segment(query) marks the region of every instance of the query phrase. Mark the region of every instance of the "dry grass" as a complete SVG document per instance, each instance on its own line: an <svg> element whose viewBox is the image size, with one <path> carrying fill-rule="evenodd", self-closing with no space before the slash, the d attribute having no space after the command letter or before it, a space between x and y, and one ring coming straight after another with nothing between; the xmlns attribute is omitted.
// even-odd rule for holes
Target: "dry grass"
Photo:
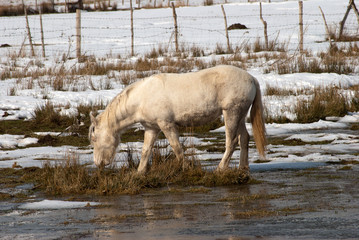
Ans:
<svg viewBox="0 0 359 240"><path fill-rule="evenodd" d="M107 58L97 58L94 56L83 57L81 62L69 68L64 68L67 58L57 60L61 63L54 67L45 68L40 59L33 59L28 62L26 67L18 66L18 55L13 54L9 63L5 66L0 74L1 80L12 78L25 78L30 77L34 80L44 76L51 78L55 90L68 90L74 76L103 75L111 76L112 72L128 72L122 79L116 79L126 85L140 78L161 72L168 72L175 73L192 71L194 69L202 69L221 64L229 64L241 67L245 69L249 66L257 66L264 63L273 62L264 71L268 73L273 71L282 74L302 72L320 73L327 72L332 72L342 74L351 74L357 71L359 48L357 44L353 43L338 47L334 45L331 48L314 56L309 52L299 55L290 56L287 52L287 43L277 43L276 39L270 42L269 52L261 41L258 40L251 45L246 42L235 48L233 53L229 55L226 48L219 44L212 52L207 51L195 45L191 47L182 46L180 53L175 54L171 53L163 45L153 49L142 57L138 57L135 62L130 61L126 58L112 59L116 61L109 62ZM204 57L212 53L221 54L227 54L219 59L218 58L209 62Z"/></svg>
<svg viewBox="0 0 359 240"><path fill-rule="evenodd" d="M34 124L43 126L45 125L49 127L56 126L56 127L61 126L68 126L72 124L74 119L60 114L60 108L56 106L49 102L46 103L46 104L42 106L38 106L35 110L33 114L33 118Z"/></svg>
<svg viewBox="0 0 359 240"><path fill-rule="evenodd" d="M54 165L46 164L42 169L41 174L37 176L42 188L49 194L53 195L80 194L110 195L117 194L136 194L146 189L166 187L170 184L180 186L190 186L194 185L213 186L218 186L240 184L246 183L249 179L249 175L248 171L233 169L221 172L213 172L204 170L198 161L192 160L185 172L182 168L182 164L172 157L159 155L154 153L151 167L146 175L139 175L130 160L128 166L92 169L80 164L77 155L69 154L66 158L63 163Z"/></svg>
<svg viewBox="0 0 359 240"><path fill-rule="evenodd" d="M125 58L112 58L110 62L107 58L97 58L93 56L86 56L79 62L70 67L66 62L69 58L57 59L59 63L55 66L46 68L41 59L28 57L28 62L18 61L19 55L11 54L0 75L1 80L16 78L16 85L8 91L8 95L16 95L23 89L32 89L38 86L45 91L49 87L56 91L83 91L89 87L93 90L112 89L119 84L128 85L138 80L161 72L172 73L181 73L203 69L222 64L237 66L243 69L271 64L264 71L268 73L274 71L280 74L303 72L319 73L330 72L341 74L352 74L358 71L359 46L355 43L343 44L339 47L335 45L323 52L315 55L309 52L290 56L286 51L286 43L279 43L275 40L271 41L269 51L255 53L258 51L264 51L263 44L259 40L253 44L244 43L236 47L232 54L226 54L226 48L219 44L212 52L194 45L190 46L182 45L180 53L169 52L164 46L159 46L143 56L138 56L136 60ZM311 95L314 94L306 89L298 91L282 90L267 87L266 95ZM350 109L357 109L358 102L355 97L347 100L352 101L349 105ZM207 56L216 52L223 55L208 62ZM269 117L270 122L274 121L287 122L289 119L282 118L276 119ZM92 81L92 76L106 76L98 82ZM301 110L297 107L297 112L305 111L305 107ZM347 105L344 109L348 109Z"/></svg>
<svg viewBox="0 0 359 240"><path fill-rule="evenodd" d="M341 36L339 38L339 26L334 24L329 26L329 37L327 32L327 35L326 40L327 40L331 39L332 41L339 42L355 42L359 40L359 36L357 35L352 35L348 33L349 32L345 31L345 28Z"/></svg>
<svg viewBox="0 0 359 240"><path fill-rule="evenodd" d="M251 48L252 50L252 52L271 51L286 52L288 52L288 42L278 42L278 35L277 38L273 40L268 41L268 48L265 43L265 42L260 40L260 38L257 38L255 42L253 44Z"/></svg>
<svg viewBox="0 0 359 240"><path fill-rule="evenodd" d="M332 85L327 87L317 87L314 89L301 89L297 90L276 88L271 86L267 86L264 95L284 97L289 96L301 96L297 104L294 108L294 110L288 109L286 110L294 113L298 117L293 121L303 123L314 122L329 116L336 116L341 117L345 115L349 112L354 112L359 111L359 88L357 85L349 87L348 90L339 86ZM267 123L286 123L292 122L283 115L273 116L269 113L267 107L264 108ZM303 100L303 96L308 96L309 100Z"/></svg>
<svg viewBox="0 0 359 240"><path fill-rule="evenodd" d="M24 15L24 8L22 6L18 5L19 6L0 6L0 16L13 16Z"/></svg>
<svg viewBox="0 0 359 240"><path fill-rule="evenodd" d="M61 114L61 109L69 106L59 105L54 104L50 101L47 101L46 104L37 107L33 114L33 118L29 121L30 125L38 131L38 130L42 129L42 131L48 130L49 131L64 131L71 126L72 133L76 133L85 136L87 136L88 127L90 126L90 115L91 110L95 114L100 110L105 108L105 104L102 102L94 103L90 105L79 104L77 107L77 114L70 116Z"/></svg>
<svg viewBox="0 0 359 240"><path fill-rule="evenodd" d="M341 88L334 86L323 88L315 88L313 97L307 101L302 101L298 103L295 109L295 112L297 116L297 121L302 123L313 122L323 119L328 116L343 116L347 113L350 108L349 100L342 94Z"/></svg>
<svg viewBox="0 0 359 240"><path fill-rule="evenodd" d="M265 70L266 73L273 71L279 74L288 74L304 72L313 73L326 73L349 74L355 73L357 70L357 65L358 63L357 58L359 55L358 47L356 43L352 44L347 44L344 46L339 47L334 44L325 51L318 53L317 56L313 56L309 51L299 55L295 55L291 56L286 53L282 53L280 58L273 64Z"/></svg>
<svg viewBox="0 0 359 240"><path fill-rule="evenodd" d="M269 96L291 96L306 95L313 94L313 91L310 89L294 89L296 90L290 89L286 89L278 88L268 85L267 84L266 89L264 95Z"/></svg>
<svg viewBox="0 0 359 240"><path fill-rule="evenodd" d="M0 16L15 16L24 15L24 9L22 5L10 6L12 5L3 5L1 6L0 7ZM56 12L54 8L52 8L52 4L51 4L48 2L41 2L43 3L39 4L43 14L51 13L55 13ZM27 14L29 15L34 14L38 14L38 12L35 8L27 7Z"/></svg>

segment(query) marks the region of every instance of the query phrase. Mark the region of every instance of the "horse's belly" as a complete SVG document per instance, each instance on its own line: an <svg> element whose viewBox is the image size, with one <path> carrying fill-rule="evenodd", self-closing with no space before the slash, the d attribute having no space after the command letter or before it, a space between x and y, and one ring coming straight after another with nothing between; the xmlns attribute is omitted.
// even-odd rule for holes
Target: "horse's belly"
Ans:
<svg viewBox="0 0 359 240"><path fill-rule="evenodd" d="M220 108L216 108L212 107L213 108L205 109L187 109L180 112L177 112L174 117L175 118L174 120L177 125L182 126L197 126L202 125L215 120L220 116L222 112Z"/></svg>

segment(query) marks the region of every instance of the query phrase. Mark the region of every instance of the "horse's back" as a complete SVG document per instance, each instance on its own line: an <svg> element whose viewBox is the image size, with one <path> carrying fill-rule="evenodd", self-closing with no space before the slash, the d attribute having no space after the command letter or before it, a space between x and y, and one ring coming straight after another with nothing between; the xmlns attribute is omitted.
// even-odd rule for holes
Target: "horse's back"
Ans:
<svg viewBox="0 0 359 240"><path fill-rule="evenodd" d="M255 79L245 71L233 66L219 66L191 73L179 74L160 74L150 77L142 82L137 88L136 94L141 102L140 107L140 111L148 117L152 119L169 119L176 122L180 125L186 125L190 122L197 124L216 118L221 115L223 110L244 104L249 105L252 103L255 96Z"/></svg>
<svg viewBox="0 0 359 240"><path fill-rule="evenodd" d="M179 93L184 92L189 93L193 92L198 93L204 91L208 93L225 91L227 94L232 91L245 90L253 87L255 79L247 72L237 67L226 65L222 65L206 69L200 71L181 74L171 74L167 73L155 75L150 78L149 84L156 86L158 91L164 91L162 92L170 91L173 93L177 92Z"/></svg>

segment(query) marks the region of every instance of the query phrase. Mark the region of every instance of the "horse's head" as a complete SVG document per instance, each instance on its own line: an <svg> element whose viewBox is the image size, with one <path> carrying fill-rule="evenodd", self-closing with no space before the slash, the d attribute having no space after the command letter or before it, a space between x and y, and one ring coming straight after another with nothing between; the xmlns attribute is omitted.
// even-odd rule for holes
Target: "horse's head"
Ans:
<svg viewBox="0 0 359 240"><path fill-rule="evenodd" d="M119 143L119 138L109 127L106 121L101 121L101 118L95 117L90 112L91 121L91 125L89 129L89 138L90 142L94 149L94 162L98 167L107 165L111 164L115 156L116 150Z"/></svg>

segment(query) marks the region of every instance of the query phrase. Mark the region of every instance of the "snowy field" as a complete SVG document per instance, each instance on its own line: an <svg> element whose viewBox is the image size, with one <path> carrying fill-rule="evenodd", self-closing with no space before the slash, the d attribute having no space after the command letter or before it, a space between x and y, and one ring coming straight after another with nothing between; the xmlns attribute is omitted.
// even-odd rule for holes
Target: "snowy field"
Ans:
<svg viewBox="0 0 359 240"><path fill-rule="evenodd" d="M296 193L302 197L294 203L297 210L300 203L311 206L310 211L293 220L293 225L287 225L288 217L270 219L268 223L250 221L250 225L239 227L247 222L242 219L237 223L221 221L228 216L220 212L212 219L206 219L209 207L218 208L218 199L224 197L222 188L214 188L215 201L205 202L205 208L196 202L197 193L185 201L160 194L152 206L149 196L120 196L113 204L112 199L102 202L97 199L87 201L68 199L57 200L34 196L20 202L10 201L0 201L0 229L6 229L5 234L0 232L0 239L59 239L70 234L86 231L89 239L115 235L112 239L124 238L113 230L117 228L122 235L127 228L131 232L157 229L152 223L155 211L163 200L165 209L176 203L174 225L167 225L170 220L167 215L160 218L158 224L163 240L163 226L178 230L178 222L181 217L196 230L210 228L211 234L216 227L222 233L224 228L241 229L256 228L248 235L259 236L265 227L275 230L275 223L283 223L278 229L291 232L293 238L298 238L303 230L318 226L339 232L338 228L351 236L343 224L357 226L357 195L353 194L348 200L344 197L349 188L358 189L357 185L341 184L337 178L328 180L322 176L303 180L301 176L290 173L281 178L282 172L274 172L271 180L268 176L262 177L264 184L250 184L248 192L261 193L269 191L278 179L282 181L275 193L284 192L280 204L286 205L298 187L322 181L324 187L338 192L333 202L326 192L324 198L315 194L311 203L307 196L315 192L307 189ZM51 72L62 67L68 71L83 65L75 57L75 13L43 15L43 21L45 33L46 57L41 57L41 39L38 15L28 16L37 57L30 57L30 49L27 43L24 17L0 17L0 44L11 45L0 49L0 127L7 120L32 120L35 109L48 103L59 105L62 115L77 115L77 106L107 103L125 87L117 78L122 74L116 71L103 75L64 76L68 82L65 90L58 91L49 83L55 77L49 74L26 77L3 77L4 72ZM249 157L251 171L260 179L260 172L281 169L300 169L324 165L328 162L359 161L359 132L351 127L359 122L359 112L349 112L343 117L330 117L316 122L303 124L293 123L280 124L276 123L266 124L268 138L282 141L268 145L267 162L258 162L259 157L252 141L250 142ZM135 40L135 56L130 57L130 11L102 12L82 12L82 51L84 55L93 57L102 64L114 64L122 61L135 62L154 48L163 48L174 52L172 8L136 10L134 14ZM273 60L247 66L248 72L257 78L261 86L264 104L271 116L284 116L291 120L296 119L293 109L299 100L311 98L307 95L285 96L268 96L264 94L268 87L296 92L334 85L342 89L342 94L349 96L354 93L348 88L359 84L359 64L354 74L344 75L333 73L300 73L280 75L274 72L264 73ZM80 148L68 145L56 147L49 146L33 147L43 135L64 136L67 132L35 132L32 136L0 134L0 168L43 166L45 162L56 164L72 155L82 163L94 168L92 150L90 146ZM181 46L189 47L196 46L204 49L205 55L200 60L209 62L230 56L212 54L218 43L225 47L226 41L220 5L202 7L203 1L188 1L192 7L178 7L177 11ZM315 54L328 48L323 22L318 7L323 8L329 25L337 27L346 10L348 1L340 0L306 0L304 4L304 47ZM263 15L268 24L269 38L286 44L290 55L298 51L298 1L272 0L272 3L263 3ZM240 46L246 43L252 43L263 36L263 25L259 18L259 5L242 0L232 1L224 5L229 24L240 22L250 29L243 31L233 31L229 33L232 46ZM214 169L224 153L208 150L214 143L224 147L224 126L202 135L183 134L181 141L187 148L186 153L195 155L202 165ZM121 216L128 211L128 205L132 209L135 220L122 219L126 226L122 228L118 218L112 224L99 222L102 229L91 235L98 226L94 220L110 215L106 207L92 208L97 205L109 202L115 206L115 212ZM143 141L120 143L115 164L120 166L126 163L127 153L123 150L131 149L134 159L139 160ZM332 201L327 206L333 211L321 218L335 223L331 226L319 221L319 216L311 217L316 202L326 204L325 199ZM355 16L352 11L347 20L349 34L358 35L359 29ZM25 184L12 189L5 187L0 192L14 194L32 190L35 186ZM131 224L139 220L138 213L146 209L146 218L136 230ZM238 147L232 156L231 166L238 166L240 151ZM164 154L171 150L166 140L158 140ZM181 203L186 209L195 202L190 213L179 216ZM19 4L18 0L0 0L0 5ZM117 1L118 8L128 8L128 1ZM297 227L306 218L310 218L310 226ZM337 169L328 166L331 176L337 175ZM205 222L202 226L194 221L201 217ZM34 6L36 0L25 0L26 4ZM201 198L208 199L211 194L205 192ZM106 89L102 86L109 82L112 88ZM322 236L334 239L340 235ZM192 214L205 210L192 219ZM80 238L82 235L73 235L71 239ZM343 210L349 217L343 218ZM239 194L244 194L245 189L241 189ZM232 206L242 206L236 202ZM218 227L218 222L226 225ZM250 134L251 125L247 124Z"/></svg>
<svg viewBox="0 0 359 240"><path fill-rule="evenodd" d="M143 9L135 11L135 48L136 56L130 58L129 23L129 11L103 12L82 12L83 54L93 56L106 63L115 63L119 61L116 56L120 55L128 61L135 61L153 48L160 46L173 50L173 27L172 10L168 8L161 9ZM11 45L7 48L0 48L0 73L10 68L19 71L47 71L60 67L67 69L75 68L81 65L75 58L75 14L51 14L43 16L47 57L40 58L40 30L38 26L39 16L29 16L29 20L38 57L29 57L29 47L25 45L26 56L17 57L26 35L25 17L0 17L0 43ZM77 91L55 91L51 85L41 84L52 77L46 75L35 78L7 78L0 81L0 120L32 119L35 108L49 102L63 105L62 114L76 114L76 107L81 104L88 105L100 102L107 103L125 87L114 78L117 73L98 76L77 76L73 85L77 87ZM305 124L266 124L269 137L282 137L286 139L298 139L308 144L298 146L270 145L268 158L271 162L266 164L298 162L319 162L349 160L357 160L359 149L359 136L357 132L348 130L351 124L359 122L359 113L348 113L346 117ZM37 142L39 138L20 135L5 135L0 135L0 167L12 167L15 163L23 167L32 166L40 166L47 160L55 162L73 152L78 154L81 162L92 164L92 151L91 147L79 149L73 146L51 147L25 147ZM188 46L194 44L210 52L219 44L225 44L225 37L223 29L223 16L219 5L212 6L184 7L177 8L180 30L180 42ZM247 70L259 80L263 94L268 86L276 88L297 91L335 85L344 89L359 84L359 74L343 75L332 73L313 74L309 73L302 73L279 75L275 73L264 73L264 69L269 63L265 62L261 65L250 66ZM320 6L327 15L328 24L339 24L347 8L347 1L327 0L309 0L304 2L305 47L314 53L327 49L329 44L325 39L325 30L318 7ZM272 3L263 3L263 12L271 32L270 39L287 42L289 51L294 53L298 46L298 1L272 1ZM247 41L254 41L263 34L262 24L258 15L259 8L258 3L242 3L238 2L224 5L230 23L240 22L245 24L249 29L245 31L230 31L231 44L235 46ZM264 96L263 101L270 114L285 116L292 121L295 117L292 110L297 101L309 96ZM214 153L196 149L210 144L210 133L206 138L198 137L183 137L182 141L195 148L191 150L206 164L215 165L221 157L223 153ZM133 150L138 159L142 142L121 143L119 151L129 147ZM100 86L105 82L111 82L112 89L94 90L90 87L89 81L96 86ZM249 152L251 166L256 167L253 161L259 159L253 147ZM207 62L223 57L211 54L200 58ZM212 132L223 140L224 129L220 128ZM122 165L125 153L119 152L117 158L119 164ZM239 149L233 155L233 164L238 164ZM352 24L356 16L352 13L347 21ZM351 94L350 90L343 90L343 94ZM38 133L39 135L61 133ZM323 141L327 142L322 144L311 144ZM34 83L28 88L29 81ZM63 55L68 55L65 62Z"/></svg>
<svg viewBox="0 0 359 240"><path fill-rule="evenodd" d="M81 18L82 49L84 54L89 55L93 54L98 57L103 56L125 56L129 55L131 46L130 11L90 12L83 11ZM179 32L179 43L188 46L196 45L207 50L212 50L219 44L225 46L226 42L222 10L219 4L214 6L180 7L176 9ZM157 9L141 9L134 11L134 33L135 53L140 54L148 52L153 48L161 46L173 50L174 32L172 8L159 8ZM325 14L328 25L337 28L347 8L347 1L340 1L310 0L303 3L303 21L305 33L304 42L304 48L315 52L328 48L328 42L325 41L326 35L322 17L318 7L320 6ZM290 51L297 51L299 42L298 11L298 1L272 1L272 3L263 3L263 17L268 25L268 40L275 40L279 43L285 43ZM47 14L43 16L43 28L47 55L51 58L58 59L68 54L72 57L76 56L75 46L76 28L76 14L70 13L68 14ZM236 3L224 4L229 27L233 23L242 23L249 29L243 30L229 31L230 42L234 46L239 46L248 42L253 42L258 38L263 38L263 25L259 17L259 3ZM0 49L1 55L12 55L18 52L27 35L25 17L1 17L0 31L4 33L0 38L0 44L10 44L10 48ZM28 19L36 51L41 55L41 36L39 15L31 15ZM355 14L350 14L346 22L346 31L350 34L359 34ZM52 62L44 62L46 66L53 64Z"/></svg>

